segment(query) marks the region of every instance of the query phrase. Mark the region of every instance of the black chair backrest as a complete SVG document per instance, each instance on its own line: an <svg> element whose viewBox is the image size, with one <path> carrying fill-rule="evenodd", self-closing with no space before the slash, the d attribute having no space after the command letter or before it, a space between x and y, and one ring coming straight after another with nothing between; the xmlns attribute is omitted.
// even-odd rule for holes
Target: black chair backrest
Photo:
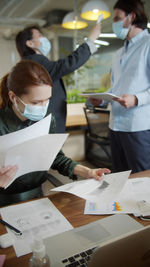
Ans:
<svg viewBox="0 0 150 267"><path fill-rule="evenodd" d="M97 136L103 138L109 138L109 114L110 114L109 110L106 110L91 108L84 107L84 110L87 122L88 130L90 135L93 136Z"/></svg>

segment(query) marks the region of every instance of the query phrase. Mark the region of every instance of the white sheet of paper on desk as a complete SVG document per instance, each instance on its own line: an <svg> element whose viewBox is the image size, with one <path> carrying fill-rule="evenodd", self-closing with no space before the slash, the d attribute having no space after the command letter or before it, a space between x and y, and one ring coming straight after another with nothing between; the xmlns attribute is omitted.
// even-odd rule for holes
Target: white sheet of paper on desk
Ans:
<svg viewBox="0 0 150 267"><path fill-rule="evenodd" d="M135 178L131 180L132 184L132 188L136 199L138 199L140 201L144 200L150 202L150 178L146 177L142 177L144 178Z"/></svg>
<svg viewBox="0 0 150 267"><path fill-rule="evenodd" d="M84 213L87 214L92 214L99 215L106 214L127 213L132 213L137 215L135 216L146 215L150 215L150 178L142 177L144 178L140 178L128 179L120 195L116 201L108 203L102 202L98 202L86 201Z"/></svg>
<svg viewBox="0 0 150 267"><path fill-rule="evenodd" d="M136 214L145 216L150 215L150 178L148 177L141 177L143 178L138 178L132 179L132 186L135 198L137 201L137 203L139 210Z"/></svg>
<svg viewBox="0 0 150 267"><path fill-rule="evenodd" d="M103 215L107 214L126 213L132 213L137 211L137 202L134 197L134 194L132 190L132 186L130 182L130 179L128 179L125 184L121 192L121 194L119 194L117 199L115 201L105 202L94 202L87 200L85 204L84 214Z"/></svg>
<svg viewBox="0 0 150 267"><path fill-rule="evenodd" d="M55 188L52 189L52 191L59 191L71 193L84 199L93 201L94 202L105 202L109 203L116 200L124 186L129 176L131 171L127 171L123 172L115 173L105 175L102 181L98 181L94 179L89 179L75 182L71 183Z"/></svg>
<svg viewBox="0 0 150 267"><path fill-rule="evenodd" d="M35 236L39 235L42 239L64 232L74 228L72 226L68 221L59 211L47 197L43 199L31 201L23 204L14 205L0 209L0 212L3 219L21 231L24 234L21 236L16 236L8 227L7 230L13 237L15 240L14 247L17 257L27 254L31 252L31 244Z"/></svg>
<svg viewBox="0 0 150 267"><path fill-rule="evenodd" d="M120 98L120 97L114 94L110 93L106 93L108 92L104 93L81 93L80 95L84 97L89 98L102 99L106 101L112 101L114 97L115 98Z"/></svg>
<svg viewBox="0 0 150 267"><path fill-rule="evenodd" d="M14 178L5 188L7 188L15 179L24 174L37 171L44 171L49 170L49 169L55 158L58 153L63 145L68 135L69 134L47 134L33 139L12 147L8 149L5 155L5 166L10 165L18 165L19 168Z"/></svg>
<svg viewBox="0 0 150 267"><path fill-rule="evenodd" d="M43 119L33 124L32 125L18 131L13 132L2 136L0 136L0 167L4 166L4 152L5 154L7 150L16 145L20 144L24 142L35 138L49 133L49 130L51 122L51 114L49 115Z"/></svg>

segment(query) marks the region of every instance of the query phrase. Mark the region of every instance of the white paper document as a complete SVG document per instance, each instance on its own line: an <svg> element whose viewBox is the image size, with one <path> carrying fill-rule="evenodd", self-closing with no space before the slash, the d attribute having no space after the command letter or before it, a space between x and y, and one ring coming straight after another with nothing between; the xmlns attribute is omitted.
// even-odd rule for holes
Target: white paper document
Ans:
<svg viewBox="0 0 150 267"><path fill-rule="evenodd" d="M117 200L129 176L131 171L127 171L123 172L115 173L104 175L104 178L100 181L98 181L94 179L89 179L75 182L71 183L55 188L52 189L52 191L58 191L67 192L75 195L90 201L95 202L109 203L113 201Z"/></svg>
<svg viewBox="0 0 150 267"><path fill-rule="evenodd" d="M21 130L6 134L7 135L0 136L0 167L4 166L5 164L5 159L4 155L8 150L16 145L20 144L26 141L48 134L51 122L51 113L50 115L26 128L22 129Z"/></svg>
<svg viewBox="0 0 150 267"><path fill-rule="evenodd" d="M49 134L48 135L51 121L51 113L50 115L39 121L30 126L29 126L24 129L11 133L5 135L0 137L0 167L4 166L13 165L17 165L18 169L16 175L11 181L5 188L7 188L14 180L22 175L32 172L39 171L48 171L56 156L60 150L69 134Z"/></svg>
<svg viewBox="0 0 150 267"><path fill-rule="evenodd" d="M15 239L14 247L17 257L27 254L31 252L31 244L33 241L34 237L39 236L44 239L45 238L73 229L72 225L66 219L58 210L48 198L37 200L22 204L15 205L0 209L1 215L3 219L10 224L15 227L23 233L22 236L18 236L13 233L8 227L7 230L9 234Z"/></svg>
<svg viewBox="0 0 150 267"><path fill-rule="evenodd" d="M138 209L136 213L136 215L140 215L145 216L150 215L150 178L148 177L144 177L142 178L138 178L132 179L132 189L134 193L135 198L137 202Z"/></svg>
<svg viewBox="0 0 150 267"><path fill-rule="evenodd" d="M84 214L93 214L97 215L101 214L106 214L127 213L131 213L136 214L136 216L144 215L142 216L150 215L150 178L144 178L139 178L129 179L127 180L125 185L122 190L120 195L118 195L118 199L114 201L108 203L102 202L98 202L86 201L85 207Z"/></svg>
<svg viewBox="0 0 150 267"><path fill-rule="evenodd" d="M31 140L25 142L8 149L5 155L5 166L10 165L18 165L18 170L14 178L5 188L6 188L17 178L27 173L38 171L44 171L49 170L56 156L60 150L68 136L68 134L47 134Z"/></svg>
<svg viewBox="0 0 150 267"><path fill-rule="evenodd" d="M112 101L114 97L115 98L120 98L120 97L114 94L110 93L106 93L108 92L104 93L81 93L80 95L84 97L89 98L101 99L107 101Z"/></svg>

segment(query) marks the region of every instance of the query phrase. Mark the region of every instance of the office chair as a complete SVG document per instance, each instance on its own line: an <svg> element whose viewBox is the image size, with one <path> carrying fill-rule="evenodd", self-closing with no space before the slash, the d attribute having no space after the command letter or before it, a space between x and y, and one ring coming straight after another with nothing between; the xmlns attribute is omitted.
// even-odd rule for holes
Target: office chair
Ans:
<svg viewBox="0 0 150 267"><path fill-rule="evenodd" d="M111 159L110 144L109 129L108 125L109 121L109 110L86 106L85 108L84 106L84 111L87 122L87 128L85 132L85 159L91 162L95 165L99 167L101 167L99 166L111 168L112 164Z"/></svg>

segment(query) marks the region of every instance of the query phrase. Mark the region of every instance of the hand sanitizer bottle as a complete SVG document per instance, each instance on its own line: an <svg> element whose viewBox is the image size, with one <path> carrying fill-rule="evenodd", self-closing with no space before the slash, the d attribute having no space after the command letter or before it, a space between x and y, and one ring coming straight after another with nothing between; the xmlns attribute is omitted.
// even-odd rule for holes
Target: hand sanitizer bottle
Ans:
<svg viewBox="0 0 150 267"><path fill-rule="evenodd" d="M45 246L43 243L43 242L40 238L36 238L33 243L32 249L33 253L33 254L29 261L29 266L32 267L50 267L50 263L48 255L46 255L46 251Z"/></svg>

